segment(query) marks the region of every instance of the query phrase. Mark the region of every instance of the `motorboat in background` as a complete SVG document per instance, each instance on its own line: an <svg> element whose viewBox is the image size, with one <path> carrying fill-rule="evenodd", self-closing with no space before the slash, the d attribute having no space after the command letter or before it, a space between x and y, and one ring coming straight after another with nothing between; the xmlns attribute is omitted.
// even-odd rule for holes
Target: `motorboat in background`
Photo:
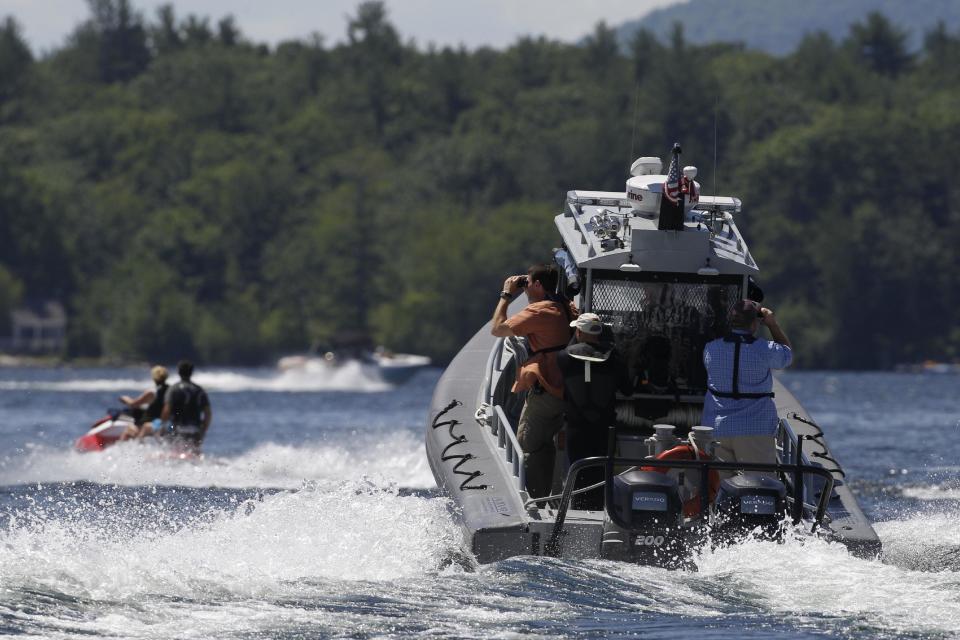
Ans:
<svg viewBox="0 0 960 640"><path fill-rule="evenodd" d="M954 362L949 363L927 360L920 363L910 364L897 364L894 370L899 373L945 374L960 374L960 363Z"/></svg>
<svg viewBox="0 0 960 640"><path fill-rule="evenodd" d="M676 145L669 175L662 175L660 158L641 157L634 163L624 192L571 191L554 223L562 244L554 253L565 295L575 297L579 310L597 313L608 326L635 379L644 381L631 396L618 396L616 424L610 425L608 455L568 463L560 451L552 496L532 499L526 489L522 451L514 433L524 399L511 391L525 347L521 338L493 338L489 323L477 332L450 363L435 388L425 433L427 457L439 487L451 497L467 546L481 563L520 555L547 555L566 558L608 558L672 567L687 567L691 552L706 541L732 543L748 535L781 539L788 527L844 544L858 556L874 558L881 554L881 542L847 484L844 471L827 444L824 433L794 397L777 379L773 383L778 414L777 465L726 462L712 456L712 427L700 425L707 378L701 357L705 343L728 333L727 311L738 299L763 297L752 279L760 272L734 220L742 205L734 196L700 196L694 167L679 169L679 149ZM572 500L576 477L591 466L604 468L602 510L575 509ZM518 313L525 301L515 300L508 313Z"/></svg>
<svg viewBox="0 0 960 640"><path fill-rule="evenodd" d="M276 366L282 371L288 371L319 374L328 373L351 362L359 364L362 370L375 378L392 385L401 385L421 370L431 365L431 360L428 356L393 352L379 347L374 350L361 350L343 349L326 351L321 354L292 355L280 358Z"/></svg>
<svg viewBox="0 0 960 640"><path fill-rule="evenodd" d="M368 355L366 362L371 362L376 366L378 373L383 380L394 385L402 384L417 372L431 365L431 359L423 355L400 353L394 353L383 349L379 349Z"/></svg>

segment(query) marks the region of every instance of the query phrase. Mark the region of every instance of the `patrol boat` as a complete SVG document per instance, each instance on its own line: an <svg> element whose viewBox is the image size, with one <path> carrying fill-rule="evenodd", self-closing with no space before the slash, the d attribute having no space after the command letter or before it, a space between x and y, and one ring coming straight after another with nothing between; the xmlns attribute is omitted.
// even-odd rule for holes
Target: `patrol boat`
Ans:
<svg viewBox="0 0 960 640"><path fill-rule="evenodd" d="M596 312L607 325L634 378L640 382L630 397L617 396L615 424L609 426L608 455L567 463L563 450L558 451L553 493L533 499L526 490L522 452L514 434L524 398L510 391L526 352L523 339L492 337L489 323L478 331L447 367L434 390L425 436L427 457L439 487L451 498L469 550L481 564L520 555L543 555L573 559L606 558L677 568L689 567L690 553L706 544L733 544L749 535L781 540L786 531L803 532L841 543L859 557L878 558L882 544L847 484L845 473L815 421L779 381L773 381L778 418L776 464L739 464L714 458L712 428L700 424L707 379L701 356L705 343L728 333L727 311L738 299L764 297L755 280L759 270L735 222L742 202L734 196L701 196L695 167L679 168L680 146L675 144L666 176L659 157L643 157L633 162L624 192L570 190L562 212L554 218L560 246L554 252L563 291L584 311ZM603 467L604 509L574 509L574 481L586 468ZM510 316L526 305L522 297L511 304Z"/></svg>

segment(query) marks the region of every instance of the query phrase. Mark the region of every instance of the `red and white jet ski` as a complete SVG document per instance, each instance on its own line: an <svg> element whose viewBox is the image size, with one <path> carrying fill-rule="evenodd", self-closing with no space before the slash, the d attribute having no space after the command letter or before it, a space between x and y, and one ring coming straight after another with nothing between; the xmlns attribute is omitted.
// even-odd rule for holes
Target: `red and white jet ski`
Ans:
<svg viewBox="0 0 960 640"><path fill-rule="evenodd" d="M89 430L75 441L74 448L78 451L85 452L100 451L107 447L116 443L127 428L134 425L134 418L128 414L113 410L93 424Z"/></svg>
<svg viewBox="0 0 960 640"><path fill-rule="evenodd" d="M127 428L134 425L134 418L121 410L110 410L108 414L93 424L89 430L75 441L74 449L80 452L95 452L100 451L118 442ZM153 437L148 440L160 447L155 458L165 460L203 460L205 456L198 450L188 446L181 442L172 441L168 438L159 438Z"/></svg>

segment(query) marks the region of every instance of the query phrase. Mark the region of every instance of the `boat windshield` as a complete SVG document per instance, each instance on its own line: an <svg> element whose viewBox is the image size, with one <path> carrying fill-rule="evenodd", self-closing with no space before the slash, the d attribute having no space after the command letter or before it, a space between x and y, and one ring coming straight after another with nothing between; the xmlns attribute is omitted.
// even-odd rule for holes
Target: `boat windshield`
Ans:
<svg viewBox="0 0 960 640"><path fill-rule="evenodd" d="M703 347L707 342L725 334L728 330L727 311L741 296L742 277L734 275L714 276L697 276L688 274L654 273L623 274L618 272L595 272L592 281L591 310L611 325L618 348L628 362L631 376L645 385L640 391L673 395L703 395L706 390L706 374L702 360Z"/></svg>

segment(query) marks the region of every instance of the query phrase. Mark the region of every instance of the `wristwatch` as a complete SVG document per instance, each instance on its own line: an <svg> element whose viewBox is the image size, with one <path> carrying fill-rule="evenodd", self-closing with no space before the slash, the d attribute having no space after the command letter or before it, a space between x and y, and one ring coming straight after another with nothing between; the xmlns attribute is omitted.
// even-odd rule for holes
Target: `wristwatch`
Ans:
<svg viewBox="0 0 960 640"><path fill-rule="evenodd" d="M502 291L499 295L500 298L504 300L508 300L509 301L513 299L513 295L505 291Z"/></svg>

